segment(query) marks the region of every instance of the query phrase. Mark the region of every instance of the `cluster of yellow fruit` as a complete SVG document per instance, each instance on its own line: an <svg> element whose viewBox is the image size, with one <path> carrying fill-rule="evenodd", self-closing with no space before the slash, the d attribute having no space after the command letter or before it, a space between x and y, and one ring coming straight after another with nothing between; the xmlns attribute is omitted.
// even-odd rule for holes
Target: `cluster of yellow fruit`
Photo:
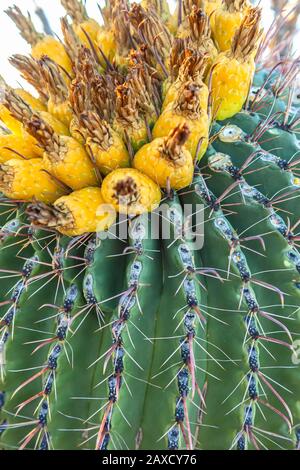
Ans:
<svg viewBox="0 0 300 470"><path fill-rule="evenodd" d="M192 182L195 164L205 154L209 140L209 129L213 119L225 119L240 111L247 98L255 67L255 56L260 36L260 10L249 5L247 0L202 1L198 0L182 0L172 16L165 1L145 0L140 4L129 5L126 0L109 0L102 12L104 23L101 27L95 20L89 18L82 2L77 0L60 0L72 22L66 17L61 20L64 42L37 32L29 17L25 17L16 6L6 12L15 22L24 38L32 47L31 56L14 55L10 61L39 93L38 99L23 89L13 89L4 83L4 101L0 106L0 118L4 125L0 141L0 189L6 197L23 202L31 202L28 212L34 224L50 227L71 236L108 228L116 219L109 207L132 216L152 210L160 204L162 188L182 189Z"/></svg>

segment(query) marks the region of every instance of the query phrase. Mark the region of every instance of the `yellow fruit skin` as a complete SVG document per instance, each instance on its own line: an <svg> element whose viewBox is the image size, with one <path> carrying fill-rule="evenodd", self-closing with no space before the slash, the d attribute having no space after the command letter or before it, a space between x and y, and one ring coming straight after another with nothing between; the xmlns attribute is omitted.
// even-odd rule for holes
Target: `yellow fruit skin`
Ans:
<svg viewBox="0 0 300 470"><path fill-rule="evenodd" d="M178 8L176 8L176 9L172 15L171 14L169 18L166 23L166 24L170 32L175 36L177 32L178 28Z"/></svg>
<svg viewBox="0 0 300 470"><path fill-rule="evenodd" d="M182 151L182 156L180 160L177 164L162 156L160 149L163 145L165 140L164 138L159 138L154 140L140 149L135 156L133 164L135 168L148 176L162 188L166 188L169 182L171 188L178 190L187 186L192 182L194 170L194 163L190 152L183 148Z"/></svg>
<svg viewBox="0 0 300 470"><path fill-rule="evenodd" d="M6 107L2 104L0 104L0 119L10 131L16 134L21 135L22 135L22 124L18 120L14 118Z"/></svg>
<svg viewBox="0 0 300 470"><path fill-rule="evenodd" d="M210 18L210 23L212 28L214 28L214 12L221 6L222 2L222 0L208 1L210 0L206 1L205 0L205 4L204 8L205 12Z"/></svg>
<svg viewBox="0 0 300 470"><path fill-rule="evenodd" d="M161 198L161 192L159 186L147 176L135 169L131 168L125 169L118 169L112 172L104 178L101 189L103 198L106 203L110 204L119 212L124 214L135 215L153 211L159 205ZM116 188L117 185L128 178L131 178L135 183L140 196L138 201L128 205L125 204L115 198Z"/></svg>
<svg viewBox="0 0 300 470"><path fill-rule="evenodd" d="M86 142L87 146L91 149L93 155L96 159L96 163L102 174L106 175L112 171L118 168L125 168L130 166L130 158L127 150L122 140L117 133L113 131L113 143L108 151L102 151L99 145L93 142L89 137Z"/></svg>
<svg viewBox="0 0 300 470"><path fill-rule="evenodd" d="M81 189L88 186L97 186L98 182L95 171L91 161L84 148L77 140L67 136L62 136L60 140L62 145L59 161L52 158L45 152L43 157L45 168L59 180L74 190Z"/></svg>
<svg viewBox="0 0 300 470"><path fill-rule="evenodd" d="M22 159L22 157L17 155L18 153L27 159L37 158L42 156L42 151L33 138L29 134L25 134L21 136L13 134L3 135L0 136L0 163L4 163L12 159ZM8 149L16 150L16 153Z"/></svg>
<svg viewBox="0 0 300 470"><path fill-rule="evenodd" d="M103 29L98 32L97 39L96 41L98 46L99 46L104 54L108 59L111 63L112 62L116 54L116 44L115 37L112 31L111 30ZM106 65L105 61L100 52L99 57L102 66L105 67Z"/></svg>
<svg viewBox="0 0 300 470"><path fill-rule="evenodd" d="M1 188L2 192L8 197L14 199L19 199L27 201L31 201L33 198L45 203L52 203L63 194L62 188L56 184L56 182L44 171L45 167L42 159L35 158L30 160L14 159L9 160L5 165L8 165L14 172L15 176L10 189Z"/></svg>
<svg viewBox="0 0 300 470"><path fill-rule="evenodd" d="M41 118L48 124L52 127L52 128L57 134L65 136L69 136L70 132L68 126L59 120L54 116L48 112L42 111L44 112L39 113Z"/></svg>
<svg viewBox="0 0 300 470"><path fill-rule="evenodd" d="M30 93L23 89L16 89L15 91L18 96L22 98L25 102L31 106L33 110L40 112L42 111L46 111L46 107L44 103L42 101L35 97L30 94Z"/></svg>
<svg viewBox="0 0 300 470"><path fill-rule="evenodd" d="M76 34L80 40L86 47L90 47L90 44L84 32L85 31L88 35L92 41L92 42L96 44L97 42L98 35L101 31L101 27L96 21L92 19L88 19L80 24L73 24L74 30Z"/></svg>
<svg viewBox="0 0 300 470"><path fill-rule="evenodd" d="M72 120L73 118L73 114L70 107L69 102L57 103L53 102L50 97L48 104L48 112L51 114L62 123L69 128ZM69 134L64 134L67 135Z"/></svg>
<svg viewBox="0 0 300 470"><path fill-rule="evenodd" d="M233 13L229 12L221 6L213 14L213 20L211 25L212 29L213 36L218 47L220 51L226 51L230 49L232 44L232 41L237 30L241 25L245 15L245 11L237 12Z"/></svg>
<svg viewBox="0 0 300 470"><path fill-rule="evenodd" d="M69 74L73 75L73 71L71 61L68 55L63 44L51 36L46 36L37 43L37 44L33 46L31 51L32 55L35 59L41 59L42 56L46 55L55 62L68 72Z"/></svg>
<svg viewBox="0 0 300 470"><path fill-rule="evenodd" d="M213 67L212 74L212 90L213 114L217 120L223 120L231 117L237 113L240 112L246 100L254 71L254 63L253 59L250 59L246 62L240 62L224 53L219 55L217 60Z"/></svg>
<svg viewBox="0 0 300 470"><path fill-rule="evenodd" d="M144 122L141 121L134 126L130 127L124 129L123 127L119 125L115 119L113 126L117 133L126 141L125 130L132 146L134 153L138 151L142 146L148 142L147 130Z"/></svg>
<svg viewBox="0 0 300 470"><path fill-rule="evenodd" d="M10 131L21 136L23 133L23 128L21 123L17 119L13 117L8 109L4 105L0 104L0 119ZM46 109L45 105L38 99L34 97L28 92L22 89L15 89L16 94L22 98L25 102L31 106L33 110L38 112L45 111Z"/></svg>
<svg viewBox="0 0 300 470"><path fill-rule="evenodd" d="M208 145L209 123L208 114L204 111L200 118L196 119L190 119L180 114L175 113L172 107L172 102L159 117L152 131L153 138L164 137L166 136L179 125L187 124L190 132L188 139L184 147L191 153L193 159L197 156L198 160L200 160L206 151ZM198 153L197 150L198 144L201 137L203 140Z"/></svg>
<svg viewBox="0 0 300 470"><path fill-rule="evenodd" d="M99 232L108 229L115 221L116 217L116 213L114 209L109 207L103 200L100 188L92 187L88 187L74 192L57 200L54 205L58 207L62 204L72 213L75 223L74 229L67 229L59 228L59 231L63 234L69 236L77 236L89 232Z"/></svg>

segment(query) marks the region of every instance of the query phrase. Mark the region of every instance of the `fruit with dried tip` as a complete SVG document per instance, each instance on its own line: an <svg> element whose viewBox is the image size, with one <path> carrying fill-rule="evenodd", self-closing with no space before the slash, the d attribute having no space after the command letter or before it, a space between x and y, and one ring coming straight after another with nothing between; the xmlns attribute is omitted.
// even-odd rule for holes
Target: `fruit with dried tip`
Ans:
<svg viewBox="0 0 300 470"><path fill-rule="evenodd" d="M69 100L69 93L68 86L70 81L62 71L58 65L48 57L43 56L39 63L41 74L45 84L47 91L49 97L47 103L48 112L69 128L72 120L73 116Z"/></svg>
<svg viewBox="0 0 300 470"><path fill-rule="evenodd" d="M244 19L249 7L248 0L223 0L222 4L215 10L212 16L213 17L212 28L213 36L220 51L226 51L230 49L232 44L233 39L237 31L240 27Z"/></svg>
<svg viewBox="0 0 300 470"><path fill-rule="evenodd" d="M194 159L200 160L206 151L208 144L209 125L208 106L208 90L207 86L196 81L191 80L183 84L179 89L175 101L170 103L162 113L156 122L153 131L153 137L155 138L168 136L176 127L185 123L188 125L190 132L188 139L185 145Z"/></svg>
<svg viewBox="0 0 300 470"><path fill-rule="evenodd" d="M97 36L101 28L97 21L89 17L86 10L85 5L79 0L61 0L62 5L72 20L72 25L76 34L82 43L87 47L91 47L90 40L96 47Z"/></svg>
<svg viewBox="0 0 300 470"><path fill-rule="evenodd" d="M17 6L7 8L6 12L10 18L14 21L19 30L21 35L27 43L31 45L31 54L36 59L40 59L42 56L47 55L66 71L72 75L72 66L71 61L62 42L49 35L45 35L37 32L29 15L27 17L23 15L21 11Z"/></svg>
<svg viewBox="0 0 300 470"><path fill-rule="evenodd" d="M43 152L34 138L28 134L24 132L24 136L20 136L15 134L8 134L0 135L0 163L3 163L9 160L14 159L30 159L40 157L42 157Z"/></svg>
<svg viewBox="0 0 300 470"><path fill-rule="evenodd" d="M249 10L234 38L230 51L220 53L212 67L210 79L212 91L213 114L216 119L221 120L231 117L241 110L247 98L254 74L255 70L254 54L257 48L258 42L261 36L260 24L261 10L257 8L254 8Z"/></svg>
<svg viewBox="0 0 300 470"><path fill-rule="evenodd" d="M101 189L103 198L106 203L113 205L118 212L125 214L131 215L131 216L153 211L159 205L161 198L161 192L159 186L147 176L136 169L126 168L128 169L118 169L107 175L103 181Z"/></svg>
<svg viewBox="0 0 300 470"><path fill-rule="evenodd" d="M39 158L28 160L12 159L0 165L0 190L9 198L18 200L31 201L34 199L47 203L52 203L63 194L65 193L63 187L56 182L56 181L46 170L43 160Z"/></svg>
<svg viewBox="0 0 300 470"><path fill-rule="evenodd" d="M95 159L95 163L103 175L106 175L115 169L124 167L125 168L130 166L130 158L124 142L118 133L104 120L99 118L99 116L94 112L90 112L81 115L81 122L83 126L86 137L85 144L88 153Z"/></svg>
<svg viewBox="0 0 300 470"><path fill-rule="evenodd" d="M9 130L15 134L22 136L24 133L22 123L15 117L12 114L3 103L0 103L0 118L1 120ZM41 112L46 111L46 107L41 101L34 97L28 92L22 89L14 89L14 93L30 106L35 111ZM4 84L5 88L8 87Z"/></svg>
<svg viewBox="0 0 300 470"><path fill-rule="evenodd" d="M85 149L78 141L71 137L65 136L61 136L55 133L53 129L41 120L35 118L27 123L28 130L39 142L44 149L43 159L46 169L60 181L73 190L81 189L88 186L97 186L99 183L99 178L97 174L97 170L87 153Z"/></svg>
<svg viewBox="0 0 300 470"><path fill-rule="evenodd" d="M135 168L148 176L162 188L172 188L178 190L187 186L192 182L194 170L194 164L193 159L190 153L184 146L189 136L189 130L187 124L182 124L170 132L169 136L155 139L150 143L143 146L136 154L133 163Z"/></svg>
<svg viewBox="0 0 300 470"><path fill-rule="evenodd" d="M87 187L82 189L61 197L51 206L37 202L31 205L27 208L27 212L34 225L54 229L63 234L69 236L78 236L90 232L100 232L108 229L115 221L116 216L114 208L104 203L100 188L92 187Z"/></svg>
<svg viewBox="0 0 300 470"><path fill-rule="evenodd" d="M179 91L189 80L199 84L200 89L199 100L199 105L201 109L206 109L208 105L208 91L202 80L206 69L208 57L207 54L189 49L187 49L185 53L185 57L179 69L177 79L170 85L166 89L165 95L162 107L163 112L170 104L175 102L178 96Z"/></svg>

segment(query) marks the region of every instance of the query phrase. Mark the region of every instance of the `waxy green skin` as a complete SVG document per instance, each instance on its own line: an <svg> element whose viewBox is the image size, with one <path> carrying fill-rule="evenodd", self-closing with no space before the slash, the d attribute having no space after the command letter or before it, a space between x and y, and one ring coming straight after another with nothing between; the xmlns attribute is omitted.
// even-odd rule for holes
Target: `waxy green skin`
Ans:
<svg viewBox="0 0 300 470"><path fill-rule="evenodd" d="M276 305L276 314L280 315L280 319L296 336L299 332L299 313L296 308L300 301L298 288L296 288L295 282L299 282L299 271L287 260L287 253L291 248L283 236L268 222L268 211L242 198L237 194L232 200L239 205L234 208L235 213L232 218L239 234L247 230L247 236L263 233L269 234L264 238L266 250L262 252L263 256L258 256L245 250L252 273L263 273L253 276L280 289L286 296L285 300L286 304L296 306L292 308L282 308L277 294L259 286L254 288L259 304L267 311L274 311L267 306ZM288 365L291 360L291 351L287 348L265 343L268 349L275 358L280 355L280 366ZM298 407L290 393L283 391L282 395L293 411L294 416L298 416ZM276 363L264 349L260 348L261 354L261 362L264 366L271 365L275 366ZM284 369L280 369L276 372L276 368L266 372L270 378L281 383ZM260 318L261 329L268 331L277 331L276 326L263 318ZM285 333L281 331L274 336L279 340L290 342ZM261 251L257 242L246 243L247 248ZM274 406L278 407L278 400L268 393L268 401ZM272 422L274 414L268 418L268 424L264 425L264 429L273 429ZM222 187L221 180L223 175L218 175L214 180L220 189ZM288 318L284 321L284 316L293 315L295 322L291 323ZM292 381L285 380L284 384L289 389ZM291 375L296 377L299 373L299 368ZM290 433L285 429L286 437ZM295 390L295 382L291 389ZM228 187L229 181L224 186ZM275 422L279 421L276 417ZM250 228L254 223L254 227Z"/></svg>
<svg viewBox="0 0 300 470"><path fill-rule="evenodd" d="M149 214L145 214L134 221L131 228L131 236L129 236L129 243L125 281L123 292L129 288L132 277L132 269L136 262L141 268L136 293L137 299L130 311L130 316L127 322L126 329L122 335L125 351L123 375L124 379L117 402L117 406L114 410L111 424L113 437L115 429L124 438L123 449L140 447L139 436L144 434L143 423L144 408L149 390L150 375L153 349L153 343L155 336L156 313L161 295L162 285L162 268L160 250L160 240L151 238L151 223ZM119 308L117 308L114 318L118 316ZM114 449L112 441L108 449ZM143 233L142 238L139 238L139 233Z"/></svg>
<svg viewBox="0 0 300 470"><path fill-rule="evenodd" d="M201 268L202 262L198 252L193 252L192 244L186 241L176 233L172 222L170 226L171 234L171 239L162 240L164 279L164 285L157 315L154 347L150 379L153 386L148 388L148 397L144 408L142 449L165 449L167 445L167 432L175 423L175 409L179 394L175 377L182 365L179 347L181 339L184 335L182 324L177 328L181 318L188 309L185 291L182 287L179 289L184 277L184 267L179 252L180 247L185 243L188 247L193 258L194 267ZM198 344L194 342L194 351L197 367L195 372L198 385L202 391L205 381L206 355L202 341L205 336L205 325L201 328L200 321L196 319L196 335ZM193 435L199 432L197 424L199 419L197 406L201 408L201 401L196 391L194 403L187 401L188 413ZM176 195L163 202L171 209L175 210L180 222L184 221L178 197ZM205 301L205 295L196 280L195 282L196 295L199 305ZM180 442L180 448L185 448L182 436ZM169 209L165 217L170 217ZM197 278L197 274L192 277Z"/></svg>
<svg viewBox="0 0 300 470"><path fill-rule="evenodd" d="M46 353L44 349L32 354L33 349L37 346L36 341L47 339L53 327L53 321L46 318L53 315L53 308L41 308L45 302L45 291L47 287L52 294L47 298L50 303L55 301L54 296L56 291L57 281L53 280L45 285L50 278L48 274L51 270L50 264L51 260L48 251L44 249L43 238L48 235L44 233L35 237L35 242L30 244L31 248L38 247L39 251L34 251L37 261L32 271L26 287L21 294L16 310L13 333L9 338L6 345L6 359L7 363L5 380L1 387L5 388L6 396L5 405L2 411L1 418L6 419L10 424L23 422L23 417L14 416L18 405L41 390L41 380L34 381L14 396L12 396L21 383L30 378L39 369L26 370L32 368L43 366ZM1 439L1 445L6 449L17 447L19 442L25 435L23 428L7 429ZM32 415L37 405L38 399L25 408L26 417ZM61 293L57 292L57 301L62 297ZM54 250L54 246L50 244L49 246ZM37 242L40 236L41 240Z"/></svg>
<svg viewBox="0 0 300 470"><path fill-rule="evenodd" d="M207 249L202 250L203 263L207 266L213 266L218 270L224 281L220 283L217 279L207 278L207 311L209 315L207 319L207 348L210 356L207 365L207 379L208 383L205 413L203 422L204 426L200 431L199 445L201 449L229 449L237 431L242 426L242 420L238 409L231 416L226 416L227 411L237 404L236 397L231 396L224 405L223 402L232 391L233 385L239 383L243 375L243 366L246 362L243 357L241 345L244 337L243 320L244 305L238 309L242 283L237 276L239 272L231 265L232 275L227 283L228 259L230 248L215 225L216 218L225 217L221 210L213 212L198 190L198 184L203 182L202 178L196 176L191 187L192 191L182 197L182 202L188 204L202 204L205 208L204 238Z"/></svg>
<svg viewBox="0 0 300 470"><path fill-rule="evenodd" d="M291 164L299 158L298 132L282 126L287 95L274 99L271 87L273 79L266 86L270 92L266 100L253 108L255 112L242 111L227 121L214 124L211 134L215 134L225 125L236 125L243 131L239 140L228 142L216 137L201 162L192 184L177 194L165 194L163 202L169 210L162 216L167 220L174 209L181 224L184 220L182 210L185 204L192 204L194 216L200 204L204 213L204 247L199 249L171 226L171 239L142 238L142 249L136 252L135 235L122 240L93 235L89 241L96 239L93 254L87 258L86 243L75 245L70 238L53 236L49 251L45 250L48 234L37 233L22 255L27 259L35 253L40 259L48 261L55 248L64 248L62 275L66 291L75 283L78 294L68 314L70 322L57 363L56 386L49 395L50 413L47 426L51 449L95 449L99 430L108 401L108 379L115 371L115 355L110 353L114 340L113 323L119 319L122 294L129 290L134 264L138 263L141 268L136 290L138 300L131 308L122 333L123 360L122 385L114 404L105 449L187 449L189 445L188 420L190 424L192 448L213 450L243 448L296 449L300 419L299 394L300 365L293 362L291 345L300 333L300 260L289 258L291 251L297 253L297 241L286 233L295 225L294 234L297 238L300 215L296 166L279 167L277 160L263 158L263 149ZM33 375L37 369L15 373L11 371L39 367L46 363L54 343L31 353L41 339L54 337L57 329L57 310L51 307L39 308L47 302L63 308L65 293L61 284L55 297L56 279L46 286L43 280L30 283L21 296L15 322L15 335L6 344L7 374L0 388L6 390L5 403L1 411L1 421L8 418L9 424L20 423L23 415L31 419L37 418L39 399L29 404L15 417L16 406L42 390L41 377L13 395L22 382ZM204 323L198 315L194 323L195 335L192 341L196 364L195 375L203 400L196 389L193 397L191 371L183 361L181 346L186 335L184 321L188 309L184 279L189 279L194 285L195 298ZM179 397L178 376L181 369L188 370L188 387L183 427L185 439L175 415ZM21 441L35 425L9 429L0 435L0 446L4 449L18 448ZM20 248L16 246L0 251L0 265L3 269L20 270L25 260L17 257ZM228 155L238 172L254 152L258 152L238 176L210 164L217 151ZM257 351L257 370L252 371L258 396L250 399L247 375L250 369L249 345ZM258 202L242 191L242 183L248 183L250 192L255 189L270 200L269 205ZM252 429L256 442L244 425L246 408L250 404L253 410ZM6 300L5 294L17 280L7 277L0 285L1 300ZM188 273L179 252L185 245L191 260ZM51 272L52 267L40 264L31 274L31 279L41 273ZM247 274L244 279L233 254L241 254ZM251 337L246 321L250 314L259 335ZM262 71L255 79L255 86L262 86L269 72ZM245 294L245 287L249 288L256 307L251 310ZM179 439L171 442L167 432L179 429ZM223 221L233 238L224 235L217 222ZM2 245L7 246L20 238L12 234ZM269 217L274 214L284 226L276 226ZM294 417L290 429L288 425L289 409ZM141 217L142 224L147 224L150 215ZM205 268L215 270L204 275ZM34 448L35 438L27 447ZM258 130L262 130L261 137L256 138ZM273 386L273 392L263 379ZM2 224L8 219L2 215ZM282 199L278 195L287 193Z"/></svg>
<svg viewBox="0 0 300 470"><path fill-rule="evenodd" d="M299 221L300 213L299 205L300 191L300 187L295 176L292 172L292 168L287 170L283 169L277 164L267 159L262 150L276 154L269 149L261 147L258 143L251 142L251 134L248 134L249 129L248 125L241 127L242 118L244 114L240 113L236 118L223 123L227 126L233 125L238 127L238 129L234 128L234 133L240 129L244 131L238 140L231 142L224 142L220 138L215 140L213 144L215 151L229 155L234 165L241 169L248 159L248 166L243 170L242 174L250 185L256 188L272 201L274 200L274 206L279 209L279 213L287 212L292 226ZM215 125L214 132L215 133L221 130L222 126ZM291 154L296 159L298 154L293 150ZM285 160L293 162L291 156ZM276 156L283 158L280 154ZM253 133L253 126L251 130Z"/></svg>

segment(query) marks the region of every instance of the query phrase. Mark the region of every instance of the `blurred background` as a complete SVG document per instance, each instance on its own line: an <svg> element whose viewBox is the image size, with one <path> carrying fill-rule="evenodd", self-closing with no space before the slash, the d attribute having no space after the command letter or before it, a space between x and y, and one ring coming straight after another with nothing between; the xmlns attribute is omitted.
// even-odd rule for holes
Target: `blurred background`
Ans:
<svg viewBox="0 0 300 470"><path fill-rule="evenodd" d="M4 12L5 9L15 4L21 8L23 12L29 11L35 24L38 29L42 30L42 25L39 17L36 13L38 7L42 8L47 16L53 32L59 35L59 18L64 15L64 11L59 0L0 0L0 42L1 46L0 59L0 73L10 85L15 86L19 83L23 83L19 76L17 71L8 63L8 57L15 53L30 53L30 48L20 36L16 28L13 23ZM262 0L260 1L252 1L253 4L260 4L264 11L263 17L264 19L264 27L268 28L275 16L282 14L284 7L289 8L295 7L300 11L300 2L296 0ZM99 11L98 4L103 4L105 0L86 0L86 6L90 16L101 22L101 16ZM295 55L300 51L299 32L295 37ZM289 28L297 28L297 14L289 26ZM169 3L173 12L175 8L176 0L170 0Z"/></svg>

